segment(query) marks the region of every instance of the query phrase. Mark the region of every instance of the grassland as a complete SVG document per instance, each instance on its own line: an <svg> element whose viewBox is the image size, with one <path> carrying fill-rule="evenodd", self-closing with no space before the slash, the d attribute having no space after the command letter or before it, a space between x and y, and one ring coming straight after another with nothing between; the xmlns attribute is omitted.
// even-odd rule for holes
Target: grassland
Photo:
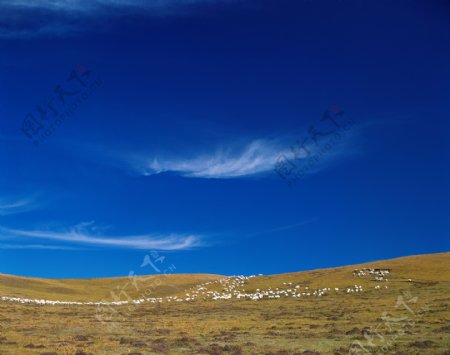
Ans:
<svg viewBox="0 0 450 355"><path fill-rule="evenodd" d="M111 300L111 291L119 295L119 290L124 291L132 298L137 298L141 296L144 289L152 288L154 297L161 297L177 293L194 286L202 283L219 279L224 277L219 275L197 274L193 274L185 275L181 274L142 276L109 278L87 279L48 279L20 277L0 274L0 296L10 296L37 299L41 299L71 301L86 301ZM137 282L138 287L134 287Z"/></svg>
<svg viewBox="0 0 450 355"><path fill-rule="evenodd" d="M244 286L246 293L269 288L285 288L286 282L314 289L326 287L343 289L358 284L365 290L359 293L329 293L322 297L313 297L248 300L200 300L176 303L145 304L108 307L82 306L49 306L0 302L0 354L153 354L157 353L224 354L342 354L361 353L412 354L450 354L450 253L406 257L358 265L285 274L255 277L246 281ZM49 280L0 275L0 296L9 296L74 301L112 300L111 291L125 290L127 295L134 298L149 290L146 295L152 297L180 295L199 284L222 279L221 275L159 275L141 278L134 284L127 278L76 280ZM392 268L387 282L376 282L367 277L359 278L352 275L353 270L364 268ZM208 289L222 291L219 283L213 283Z"/></svg>

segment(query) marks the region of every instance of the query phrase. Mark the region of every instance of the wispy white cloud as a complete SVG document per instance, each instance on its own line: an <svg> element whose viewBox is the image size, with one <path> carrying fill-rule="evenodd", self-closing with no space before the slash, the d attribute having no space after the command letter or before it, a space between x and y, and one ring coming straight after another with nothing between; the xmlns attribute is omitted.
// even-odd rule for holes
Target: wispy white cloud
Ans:
<svg viewBox="0 0 450 355"><path fill-rule="evenodd" d="M160 10L171 7L191 5L198 3L213 3L228 0L10 0L6 4L11 7L22 8L37 8L46 9L54 11L68 11L91 12L106 7L132 7L150 10Z"/></svg>
<svg viewBox="0 0 450 355"><path fill-rule="evenodd" d="M310 174L316 173L337 163L344 157L360 154L360 149L355 146L355 139L359 136L352 124L348 131L341 130L337 139L335 135L323 137L316 142L308 136L306 129L303 135L286 135L275 138L238 139L222 142L212 146L203 146L179 143L169 147L143 151L135 148L116 149L92 144L86 150L86 143L74 145L71 149L72 154L82 155L86 159L92 159L117 168L130 170L134 173L146 176L168 173L173 173L184 177L195 178L225 179L246 177L267 174L274 174L277 164L287 159Z"/></svg>
<svg viewBox="0 0 450 355"><path fill-rule="evenodd" d="M0 38L28 38L42 36L58 36L78 33L89 26L89 24L106 18L110 19L122 17L128 13L135 13L148 16L164 16L185 14L195 4L207 4L221 2L230 2L235 0L11 0L0 2ZM104 30L108 26L99 26Z"/></svg>
<svg viewBox="0 0 450 355"><path fill-rule="evenodd" d="M4 216L19 213L21 213L37 208L38 206L34 197L29 198L13 199L0 199L0 216Z"/></svg>
<svg viewBox="0 0 450 355"><path fill-rule="evenodd" d="M198 178L213 178L220 179L244 177L271 172L274 172L276 164L282 157L288 157L300 166L319 153L323 146L310 143L305 145L300 150L298 141L282 140L258 139L246 144L230 144L207 153L201 153L194 157L175 157L168 155L148 155L144 156L128 155L120 155L120 159L125 160L139 173L143 175L152 175L167 172L172 172L185 177ZM315 173L326 167L344 152L344 144L340 143L321 157L320 163L309 169L308 173Z"/></svg>
<svg viewBox="0 0 450 355"><path fill-rule="evenodd" d="M201 245L199 236L195 235L183 235L177 234L153 235L149 234L125 236L114 236L96 235L92 234L92 228L87 228L92 223L83 223L63 231L35 230L16 229L0 226L0 235L3 239L14 238L43 239L61 242L71 243L95 246L118 247L130 249L178 250L189 249Z"/></svg>
<svg viewBox="0 0 450 355"><path fill-rule="evenodd" d="M134 160L134 166L138 171L144 175L151 175L166 172L174 172L186 177L209 178L233 178L254 175L266 172L273 170L275 164L282 151L276 141L262 140L255 140L242 147L230 146L227 148L221 148L210 154L203 154L197 157L191 158L154 157L148 158L141 158Z"/></svg>

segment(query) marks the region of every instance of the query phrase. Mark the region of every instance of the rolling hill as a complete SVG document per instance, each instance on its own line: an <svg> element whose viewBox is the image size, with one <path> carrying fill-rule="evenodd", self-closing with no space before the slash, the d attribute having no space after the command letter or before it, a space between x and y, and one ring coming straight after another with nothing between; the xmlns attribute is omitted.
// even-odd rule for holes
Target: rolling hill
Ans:
<svg viewBox="0 0 450 355"><path fill-rule="evenodd" d="M142 296L142 290L151 287L152 291L151 297L162 297L179 294L200 284L225 278L228 276L207 274L165 274L129 277L74 279L55 279L33 278L0 274L0 296L4 296L69 301L98 301L111 298L111 291L124 290L133 299ZM450 252L412 256L340 267L255 277L247 280L245 290L252 291L258 289L275 288L284 283L303 284L311 288L330 287L344 288L354 285L356 279L365 289L375 283L369 278L355 278L351 272L356 269L383 268L393 270L388 278L390 286L399 285L411 279L416 284L432 282L450 282Z"/></svg>
<svg viewBox="0 0 450 355"><path fill-rule="evenodd" d="M0 354L78 354L201 354L234 354L301 355L385 354L402 355L433 354L450 355L450 252L406 257L341 267L254 277L195 274L157 275L131 278L75 279L45 279L0 275ZM58 305L12 302L1 297L14 297L66 301L114 301L114 295L124 291L133 301L123 305ZM137 298L146 301L135 303Z"/></svg>

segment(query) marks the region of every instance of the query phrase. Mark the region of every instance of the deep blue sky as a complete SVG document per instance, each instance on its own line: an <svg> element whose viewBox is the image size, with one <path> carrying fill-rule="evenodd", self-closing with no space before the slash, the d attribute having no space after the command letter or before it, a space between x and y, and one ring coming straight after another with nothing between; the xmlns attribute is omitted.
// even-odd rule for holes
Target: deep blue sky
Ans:
<svg viewBox="0 0 450 355"><path fill-rule="evenodd" d="M0 7L0 273L49 277L91 277L154 273L150 265L142 266L145 255L166 257L154 262L161 272L173 264L177 273L269 274L341 265L414 254L448 251L450 226L449 148L450 76L450 1L284 1L169 0L165 2L89 1L12 0ZM60 114L91 87L90 95L41 144L33 143L57 118L50 107ZM291 186L274 171L285 164L306 165L314 155L321 158ZM333 135L319 136L317 144L313 142L310 127L322 133L341 131L341 139L327 150L322 149ZM340 127L321 119L327 109ZM305 149L289 149L306 138ZM82 81L68 79L73 69ZM64 106L56 92L63 89ZM41 116L37 107L46 108L46 115Z"/></svg>

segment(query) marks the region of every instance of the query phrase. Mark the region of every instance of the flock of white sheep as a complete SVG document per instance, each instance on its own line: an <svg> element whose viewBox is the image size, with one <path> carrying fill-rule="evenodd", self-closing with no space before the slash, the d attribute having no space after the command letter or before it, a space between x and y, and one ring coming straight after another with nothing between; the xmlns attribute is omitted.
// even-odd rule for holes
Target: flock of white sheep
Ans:
<svg viewBox="0 0 450 355"><path fill-rule="evenodd" d="M356 285L342 289L335 287L331 288L327 287L315 289L290 282L284 282L280 287L263 289L257 289L253 291L246 291L244 287L249 279L255 277L255 274L250 276L232 276L198 285L185 291L184 295L180 296L170 296L154 298L144 298L119 301L80 302L70 301L58 301L39 299L32 299L6 296L0 297L1 301L26 304L47 305L72 305L95 306L116 306L134 304L151 303L156 304L158 303L187 302L199 300L229 300L233 299L242 300L252 300L256 301L264 299L298 298L311 297L321 297L329 293L340 294L349 294L363 292L363 286L355 284ZM374 289L380 289L380 285L376 285Z"/></svg>
<svg viewBox="0 0 450 355"><path fill-rule="evenodd" d="M374 276L374 281L387 281L386 275L388 275L391 273L391 269L370 268L366 268L362 269L357 269L353 271L353 276L359 277L370 276Z"/></svg>

